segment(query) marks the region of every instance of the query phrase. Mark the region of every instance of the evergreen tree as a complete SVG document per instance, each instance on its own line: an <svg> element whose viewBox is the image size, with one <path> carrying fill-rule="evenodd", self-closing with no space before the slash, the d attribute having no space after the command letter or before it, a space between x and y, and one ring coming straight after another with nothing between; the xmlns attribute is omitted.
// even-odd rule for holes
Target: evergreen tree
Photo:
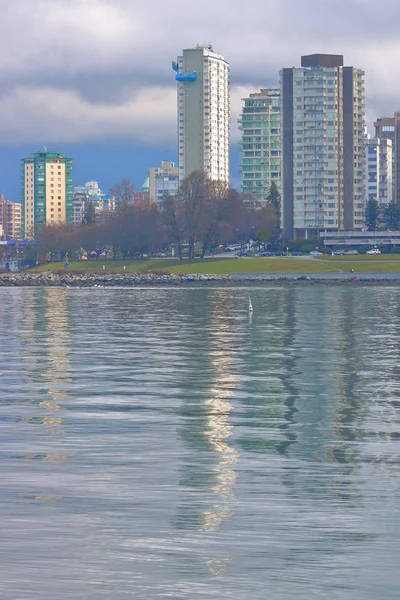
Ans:
<svg viewBox="0 0 400 600"><path fill-rule="evenodd" d="M85 224L89 225L93 225L96 221L96 214L94 206L92 202L90 202L87 209L85 216Z"/></svg>
<svg viewBox="0 0 400 600"><path fill-rule="evenodd" d="M274 226L273 232L276 239L279 237L281 228L281 197L279 189L276 183L273 181L271 184L269 192L266 199L268 203L272 203L275 208L277 216L277 222Z"/></svg>
<svg viewBox="0 0 400 600"><path fill-rule="evenodd" d="M384 222L386 230L394 231L399 230L400 222L400 213L398 205L391 201L385 208L384 213Z"/></svg>
<svg viewBox="0 0 400 600"><path fill-rule="evenodd" d="M378 224L378 219L379 207L378 203L376 199L371 199L367 201L365 211L365 220L368 231L376 231Z"/></svg>

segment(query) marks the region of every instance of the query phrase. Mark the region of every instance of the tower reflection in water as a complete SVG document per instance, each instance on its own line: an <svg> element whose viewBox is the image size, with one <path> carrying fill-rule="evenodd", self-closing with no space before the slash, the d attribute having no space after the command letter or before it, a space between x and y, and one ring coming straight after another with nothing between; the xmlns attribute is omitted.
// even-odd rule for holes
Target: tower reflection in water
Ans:
<svg viewBox="0 0 400 600"><path fill-rule="evenodd" d="M237 479L236 466L241 456L232 443L233 428L230 417L234 407L233 401L239 380L235 370L238 360L238 349L235 338L235 331L229 308L221 313L219 307L226 304L230 295L221 290L207 291L207 306L205 310L203 305L201 314L196 314L196 299L189 305L187 331L187 358L185 366L179 371L183 375L182 388L186 393L182 398L182 412L185 422L180 432L184 445L183 465L180 484L184 490L185 501L181 503L175 524L180 529L201 531L211 535L219 531L223 523L235 514L235 487ZM230 558L217 552L217 556L199 558L213 576L224 576ZM193 319L202 321L193 327ZM189 398L186 394L189 386L192 392Z"/></svg>
<svg viewBox="0 0 400 600"><path fill-rule="evenodd" d="M27 403L30 407L29 414L23 416L22 420L30 424L44 426L48 435L53 436L61 436L65 433L63 427L64 419L61 413L68 409L67 402L70 395L71 369L69 358L69 350L71 342L70 327L70 314L68 308L68 290L60 289L46 289L32 290L30 301L25 302L23 306L24 321L23 336L25 348L22 371L22 377L30 399ZM38 452L23 456L27 458L56 462L65 460L68 455L56 451L57 443L48 438L40 436L41 445L47 446L46 452L38 448Z"/></svg>

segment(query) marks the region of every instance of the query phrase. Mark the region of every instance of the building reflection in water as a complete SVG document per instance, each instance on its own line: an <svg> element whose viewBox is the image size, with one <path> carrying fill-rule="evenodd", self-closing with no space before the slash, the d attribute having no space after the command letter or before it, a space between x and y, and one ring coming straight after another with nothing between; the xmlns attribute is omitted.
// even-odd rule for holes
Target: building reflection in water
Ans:
<svg viewBox="0 0 400 600"><path fill-rule="evenodd" d="M233 324L229 317L229 293L222 290L210 290L199 315L196 311L197 301L195 295L187 310L187 334L186 345L187 351L185 363L176 375L182 378L182 409L183 423L180 434L184 445L180 483L183 491L183 498L174 524L178 529L195 530L213 535L219 532L224 522L232 517L235 511L235 488L237 480L236 467L240 457L238 451L232 443L233 429L231 419L239 378L234 369L239 359ZM216 551L216 555L199 557L201 564L206 567L211 576L225 576L231 558ZM192 325L195 319L201 319L201 324ZM187 389L191 387L193 392L189 397Z"/></svg>
<svg viewBox="0 0 400 600"><path fill-rule="evenodd" d="M229 439L232 435L232 426L229 419L233 404L229 401L234 395L234 390L238 380L230 371L231 360L229 354L220 354L214 348L218 347L219 328L215 327L210 333L210 356L215 377L210 390L210 396L204 400L206 419L204 436L211 448L215 453L215 463L212 468L213 478L210 482L209 487L218 499L219 503L202 512L202 530L215 530L219 528L222 522L233 514L231 504L235 497L235 487L237 476L235 466L239 458L239 452L229 444Z"/></svg>
<svg viewBox="0 0 400 600"><path fill-rule="evenodd" d="M67 304L68 298L68 290L62 289L45 289L33 290L31 302L25 302L23 307L24 321L23 335L25 347L22 376L30 400L26 403L32 407L36 405L38 415L31 413L22 417L23 421L44 426L50 435L64 435L62 412L68 409L67 402L70 394L71 370L69 359L69 350L71 342L70 327L70 315ZM51 453L39 454L24 457L58 462L68 458L63 454Z"/></svg>

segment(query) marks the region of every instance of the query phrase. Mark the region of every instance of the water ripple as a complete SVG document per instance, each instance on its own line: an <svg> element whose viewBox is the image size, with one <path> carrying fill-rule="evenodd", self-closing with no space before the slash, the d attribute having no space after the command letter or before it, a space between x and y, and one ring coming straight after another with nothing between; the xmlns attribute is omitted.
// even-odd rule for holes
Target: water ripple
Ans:
<svg viewBox="0 0 400 600"><path fill-rule="evenodd" d="M284 600L295 594L298 599L383 600L398 599L400 420L400 291L392 287L345 288L345 287L251 289L255 314L247 313L247 289L2 289L3 311L0 317L0 458L2 469L0 598L26 600L138 598Z"/></svg>

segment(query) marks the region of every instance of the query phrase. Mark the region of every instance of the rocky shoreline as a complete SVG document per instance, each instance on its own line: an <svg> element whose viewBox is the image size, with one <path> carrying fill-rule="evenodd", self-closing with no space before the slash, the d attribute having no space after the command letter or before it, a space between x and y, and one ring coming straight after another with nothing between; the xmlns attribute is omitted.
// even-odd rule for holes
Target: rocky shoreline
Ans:
<svg viewBox="0 0 400 600"><path fill-rule="evenodd" d="M0 287L73 287L78 288L101 287L163 286L189 286L198 285L233 286L245 286L252 285L269 286L287 284L345 284L400 285L400 274L361 274L357 275L342 273L344 274L276 275L242 274L238 275L196 274L191 275L179 274L133 273L110 273L106 274L92 273L58 273L44 272L40 273L26 272L0 274Z"/></svg>

